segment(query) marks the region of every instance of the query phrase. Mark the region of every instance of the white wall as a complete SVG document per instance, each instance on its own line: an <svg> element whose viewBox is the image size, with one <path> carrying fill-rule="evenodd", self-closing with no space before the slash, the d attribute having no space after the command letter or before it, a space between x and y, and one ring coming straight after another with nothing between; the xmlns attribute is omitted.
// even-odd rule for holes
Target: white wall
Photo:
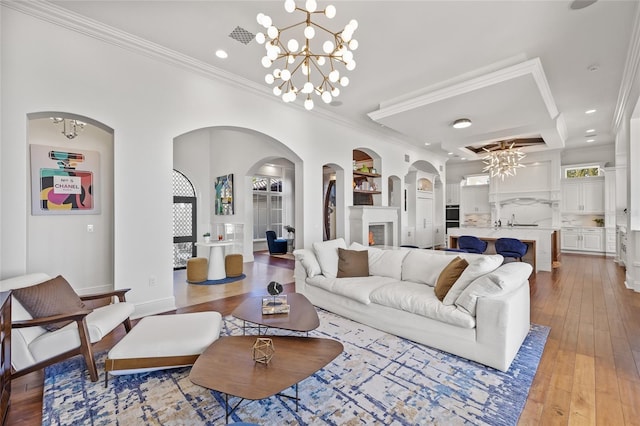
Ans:
<svg viewBox="0 0 640 426"><path fill-rule="evenodd" d="M324 119L320 114L309 112L298 106L285 105L265 92L245 91L234 85L211 79L176 65L163 62L38 19L4 7L1 18L2 56L1 169L0 176L3 202L1 206L1 245L2 261L0 272L2 278L29 272L27 228L28 205L27 113L49 110L66 111L90 117L114 129L114 287L132 287L127 297L137 305L136 316L168 310L174 307L172 279L172 195L173 139L195 129L224 126L251 129L283 144L302 160L296 166L296 242L299 247L309 247L313 241L322 241L322 164L335 163L347 170L351 168L353 148L367 146L384 158L382 189L385 194L388 175L405 176L408 165L404 160L404 154L431 162L436 167L443 166L444 159L370 131ZM74 51L82 53L71 61L61 53L60 46L73 46ZM149 280L153 276L158 280L152 288Z"/></svg>

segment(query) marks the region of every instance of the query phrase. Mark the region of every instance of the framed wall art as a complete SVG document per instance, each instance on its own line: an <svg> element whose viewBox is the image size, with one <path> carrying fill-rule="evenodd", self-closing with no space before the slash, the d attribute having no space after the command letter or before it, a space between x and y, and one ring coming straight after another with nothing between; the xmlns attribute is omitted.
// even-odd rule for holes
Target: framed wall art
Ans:
<svg viewBox="0 0 640 426"><path fill-rule="evenodd" d="M217 177L215 183L215 215L234 215L233 182L233 174L229 174L223 176Z"/></svg>
<svg viewBox="0 0 640 426"><path fill-rule="evenodd" d="M42 145L30 144L31 172L32 215L94 214L100 214L100 204L96 194L96 184L99 179L100 155L97 151L73 150Z"/></svg>

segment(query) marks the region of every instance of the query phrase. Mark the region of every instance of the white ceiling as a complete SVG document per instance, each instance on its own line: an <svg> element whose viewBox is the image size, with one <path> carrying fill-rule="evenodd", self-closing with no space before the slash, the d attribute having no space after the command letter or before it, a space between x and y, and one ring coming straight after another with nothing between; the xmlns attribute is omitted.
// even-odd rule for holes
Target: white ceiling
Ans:
<svg viewBox="0 0 640 426"><path fill-rule="evenodd" d="M338 12L333 20L322 20L330 30L337 31L354 18L360 23L355 35L360 47L354 52L357 68L348 73L351 84L342 90L338 106L327 105L318 100L312 115L322 108L361 125L373 127L435 152L452 152L454 158L472 157L464 146L514 137L542 136L549 148L574 148L587 146L586 130L595 129L592 145L613 143L612 125L633 27L638 11L638 1L601 0L584 9L572 10L569 1L556 0L464 1L318 1L320 9L333 2ZM219 68L271 90L263 80L267 71L260 63L265 49L254 40L246 46L228 36L237 25L253 33L264 30L255 20L259 11L271 15L276 26L281 27L291 22L292 16L284 12L284 1L151 1L74 1L51 1L51 3ZM473 127L455 131L449 126L456 118L471 118ZM223 60L214 56L217 49L227 50L229 57ZM585 115L587 109L596 109L597 113Z"/></svg>

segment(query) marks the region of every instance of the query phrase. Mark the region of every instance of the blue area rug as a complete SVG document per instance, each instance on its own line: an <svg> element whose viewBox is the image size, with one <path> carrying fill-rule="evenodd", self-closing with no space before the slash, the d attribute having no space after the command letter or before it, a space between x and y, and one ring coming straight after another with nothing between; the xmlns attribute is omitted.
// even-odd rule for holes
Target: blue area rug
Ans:
<svg viewBox="0 0 640 426"><path fill-rule="evenodd" d="M344 344L344 352L323 369L299 383L300 408L296 413L294 401L278 396L258 401L243 401L229 422L248 422L263 425L298 424L302 425L385 424L408 425L429 424L515 425L522 411L548 335L549 328L533 325L510 370L506 373L384 333L324 311L319 311L321 326L311 336L336 338ZM43 407L43 425L211 425L224 424L224 396L193 384L188 378L189 367L135 375L111 377L108 389L104 388L103 375L98 383L90 382L80 356L46 368ZM227 316L224 322L222 334L242 335L242 321ZM100 353L98 365L103 374L104 353ZM231 397L230 402L235 404L239 399ZM231 354L228 362L234 362Z"/></svg>
<svg viewBox="0 0 640 426"><path fill-rule="evenodd" d="M235 277L229 277L218 280L209 280L201 282L189 282L189 284L200 285L211 285L224 284L233 282L241 280L242 280L247 277L244 273L239 276Z"/></svg>

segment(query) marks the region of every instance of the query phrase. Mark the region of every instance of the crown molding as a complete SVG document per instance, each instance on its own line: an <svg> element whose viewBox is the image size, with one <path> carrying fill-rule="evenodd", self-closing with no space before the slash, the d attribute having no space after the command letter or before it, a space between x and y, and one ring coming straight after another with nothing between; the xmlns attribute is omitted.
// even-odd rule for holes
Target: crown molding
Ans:
<svg viewBox="0 0 640 426"><path fill-rule="evenodd" d="M212 80L222 81L244 91L261 96L278 105L296 109L308 113L300 103L290 103L284 104L279 98L275 97L269 88L221 69L202 61L105 24L74 12L44 0L0 0L0 6L9 8L33 17L118 47L127 50L182 68ZM333 112L317 108L312 111L317 117L402 146L417 152L422 149L409 140L395 135L391 135L371 125L364 125ZM443 155L429 151L435 161L443 161Z"/></svg>
<svg viewBox="0 0 640 426"><path fill-rule="evenodd" d="M536 58L492 72L443 88L409 99L382 107L375 111L368 113L369 117L375 121L447 99L523 76L531 75L537 86L550 117L555 118L558 114L558 110L554 100L539 58Z"/></svg>
<svg viewBox="0 0 640 426"><path fill-rule="evenodd" d="M623 119L626 111L630 106L632 108L636 105L628 105L630 96L637 78L640 65L640 6L637 6L631 37L627 51L627 57L624 69L620 88L611 126L612 126L612 133L616 134Z"/></svg>

